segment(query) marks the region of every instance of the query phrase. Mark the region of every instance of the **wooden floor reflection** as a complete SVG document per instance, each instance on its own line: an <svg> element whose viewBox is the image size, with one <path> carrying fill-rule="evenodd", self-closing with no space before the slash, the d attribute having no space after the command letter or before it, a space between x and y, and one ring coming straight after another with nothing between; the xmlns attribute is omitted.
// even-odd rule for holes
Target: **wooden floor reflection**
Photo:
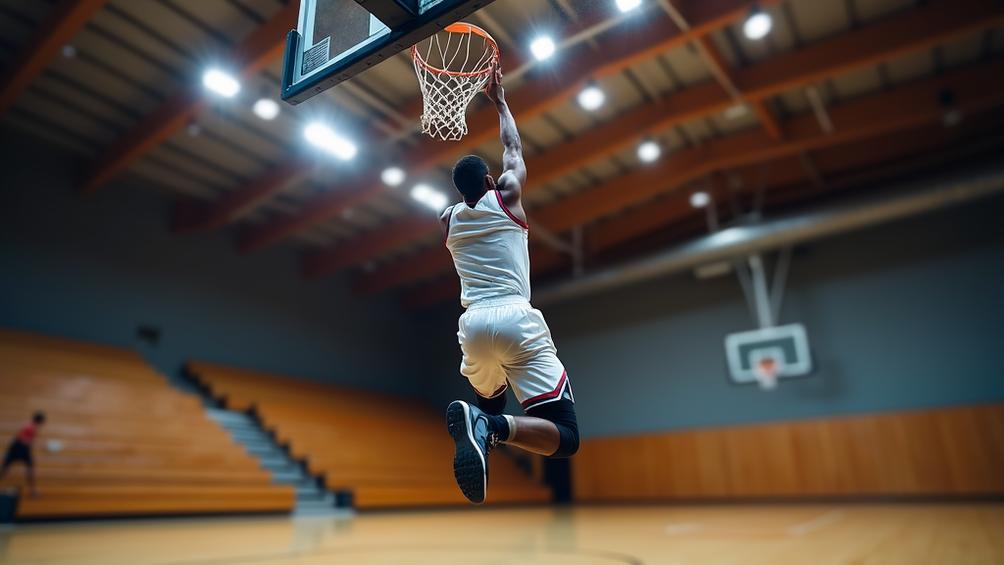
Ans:
<svg viewBox="0 0 1004 565"><path fill-rule="evenodd" d="M0 562L13 564L298 565L340 564L535 565L686 564L719 563L768 564L810 563L814 565L891 563L1004 564L1004 504L850 504L846 505L746 505L493 509L365 514L352 517L299 519L277 518L207 519L26 525L0 532Z"/></svg>

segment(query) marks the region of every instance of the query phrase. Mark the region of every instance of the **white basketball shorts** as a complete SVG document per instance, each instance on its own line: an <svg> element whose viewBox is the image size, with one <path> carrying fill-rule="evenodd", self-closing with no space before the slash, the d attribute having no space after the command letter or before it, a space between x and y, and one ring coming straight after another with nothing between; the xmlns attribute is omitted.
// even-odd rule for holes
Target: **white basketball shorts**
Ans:
<svg viewBox="0 0 1004 565"><path fill-rule="evenodd" d="M524 410L566 397L574 401L565 370L557 356L550 332L540 311L533 308L523 297L502 297L481 300L471 305L460 318L458 336L463 355L460 370L481 397L491 398L505 393L507 386L512 386L514 393Z"/></svg>

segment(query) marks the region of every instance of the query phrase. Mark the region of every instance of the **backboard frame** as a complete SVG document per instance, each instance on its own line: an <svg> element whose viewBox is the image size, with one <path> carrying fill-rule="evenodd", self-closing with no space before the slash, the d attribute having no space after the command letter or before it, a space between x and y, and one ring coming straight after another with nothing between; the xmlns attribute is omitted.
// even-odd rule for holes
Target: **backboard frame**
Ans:
<svg viewBox="0 0 1004 565"><path fill-rule="evenodd" d="M815 368L805 326L796 323L729 334L724 338L729 377L731 382L739 385L756 383L757 379L753 365L765 356L781 360L777 374L778 379L785 379L811 376ZM769 342L782 340L790 341L793 349L793 363L787 360L782 347ZM742 357L742 348L760 345L749 352L747 360Z"/></svg>
<svg viewBox="0 0 1004 565"><path fill-rule="evenodd" d="M493 2L495 0L441 0L435 5L425 8L423 0L353 0L387 25L388 32L371 36L365 43L365 47L356 46L344 55L328 61L318 68L306 74L301 74L304 48L309 47L298 30L292 30L287 34L284 55L281 90L281 98L289 104L297 105L384 61ZM312 8L318 0L301 0L298 28L304 30L312 18ZM416 14L415 10L425 10Z"/></svg>

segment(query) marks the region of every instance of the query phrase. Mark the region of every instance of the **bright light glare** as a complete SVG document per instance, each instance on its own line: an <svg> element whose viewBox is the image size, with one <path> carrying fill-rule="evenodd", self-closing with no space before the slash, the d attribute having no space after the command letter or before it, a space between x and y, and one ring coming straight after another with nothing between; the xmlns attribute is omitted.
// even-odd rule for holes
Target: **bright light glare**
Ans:
<svg viewBox="0 0 1004 565"><path fill-rule="evenodd" d="M738 119L743 117L747 114L748 110L746 104L737 104L732 106L731 106L724 111L724 116L728 119L733 120Z"/></svg>
<svg viewBox="0 0 1004 565"><path fill-rule="evenodd" d="M389 186L398 186L405 180L406 176L405 172L399 167L392 166L383 170L381 174L381 179L383 183Z"/></svg>
<svg viewBox="0 0 1004 565"><path fill-rule="evenodd" d="M771 31L772 25L772 19L770 15L758 8L754 8L750 13L743 25L743 31L745 36L751 40L758 40L763 38Z"/></svg>
<svg viewBox="0 0 1004 565"><path fill-rule="evenodd" d="M254 103L253 110L255 115L262 119L267 121L275 119L280 112L280 107L275 101L269 98L261 98Z"/></svg>
<svg viewBox="0 0 1004 565"><path fill-rule="evenodd" d="M542 61L548 59L553 56L556 50L556 46L552 38L545 36L540 36L532 41L530 45L530 49L533 55L538 61Z"/></svg>
<svg viewBox="0 0 1004 565"><path fill-rule="evenodd" d="M659 158L661 154L661 147L654 141L645 141L638 146L637 153L640 160L647 163L653 162Z"/></svg>
<svg viewBox="0 0 1004 565"><path fill-rule="evenodd" d="M597 86L593 85L588 85L580 91L577 98L579 105L584 109L588 111L593 111L599 109L605 102L605 92Z"/></svg>
<svg viewBox="0 0 1004 565"><path fill-rule="evenodd" d="M240 91L241 86L238 80L233 76L219 69L214 68L207 70L203 75L202 80L204 87L215 93L228 98L235 96Z"/></svg>
<svg viewBox="0 0 1004 565"><path fill-rule="evenodd" d="M350 141L338 135L326 125L317 122L309 124L304 131L305 137L310 143L342 160L349 160L355 157L357 153L357 147Z"/></svg>
<svg viewBox="0 0 1004 565"><path fill-rule="evenodd" d="M623 13L628 12L637 8L642 4L642 0L616 0L616 4L619 10Z"/></svg>
<svg viewBox="0 0 1004 565"><path fill-rule="evenodd" d="M709 205L711 199L709 193L702 191L698 191L691 194L690 199L690 204L695 208L703 208Z"/></svg>
<svg viewBox="0 0 1004 565"><path fill-rule="evenodd" d="M425 184L418 184L412 188L410 194L413 199L426 206L434 210L439 211L443 210L448 205L448 199L442 192Z"/></svg>

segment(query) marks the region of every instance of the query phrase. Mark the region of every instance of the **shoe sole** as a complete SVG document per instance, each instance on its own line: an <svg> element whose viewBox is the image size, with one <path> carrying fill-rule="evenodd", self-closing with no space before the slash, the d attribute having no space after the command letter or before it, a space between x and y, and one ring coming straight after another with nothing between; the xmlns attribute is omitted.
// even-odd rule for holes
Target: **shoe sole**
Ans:
<svg viewBox="0 0 1004 565"><path fill-rule="evenodd" d="M462 492L469 501L476 504L482 504L485 500L487 476L487 468L485 458L474 439L472 430L470 426L470 412L468 404L458 401L454 401L449 406L447 412L448 430L456 445L454 464L454 473L456 481Z"/></svg>

